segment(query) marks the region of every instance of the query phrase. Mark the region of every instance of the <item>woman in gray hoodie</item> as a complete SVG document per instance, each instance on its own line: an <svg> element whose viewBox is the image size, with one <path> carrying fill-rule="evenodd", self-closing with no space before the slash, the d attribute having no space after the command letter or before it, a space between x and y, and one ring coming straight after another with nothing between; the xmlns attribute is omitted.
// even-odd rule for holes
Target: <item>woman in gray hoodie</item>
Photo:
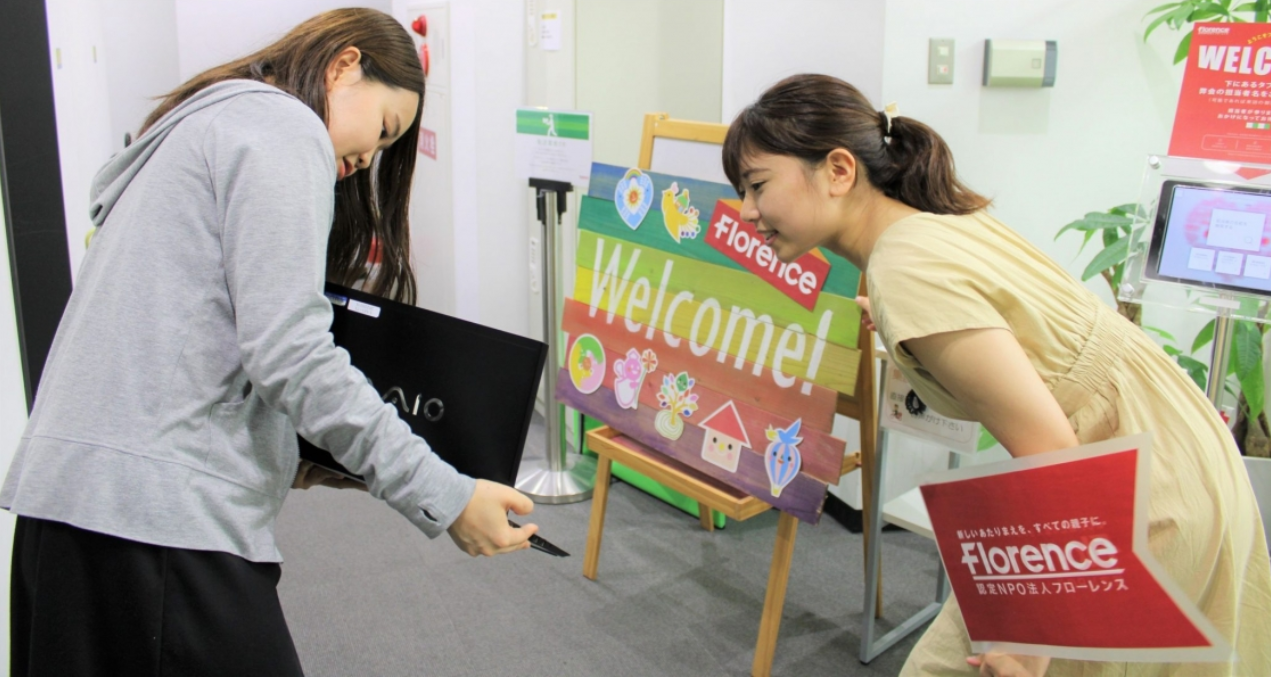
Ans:
<svg viewBox="0 0 1271 677"><path fill-rule="evenodd" d="M475 557L524 549L536 527L511 528L505 514L532 511L532 502L511 488L461 476L409 430L332 341L324 282L362 283L373 292L412 303L416 292L409 262L407 210L424 89L423 73L410 36L392 17L367 9L347 9L317 16L255 54L202 73L169 94L146 121L138 139L104 166L94 181L91 212L98 229L58 330L30 419L0 494L0 505L17 514L11 606L12 675L300 675L301 668L275 593L280 570L272 525L298 470L296 432L331 452L344 466L365 477L370 494L390 504L431 538L447 531L459 547ZM372 248L379 250L379 267L366 279Z"/></svg>

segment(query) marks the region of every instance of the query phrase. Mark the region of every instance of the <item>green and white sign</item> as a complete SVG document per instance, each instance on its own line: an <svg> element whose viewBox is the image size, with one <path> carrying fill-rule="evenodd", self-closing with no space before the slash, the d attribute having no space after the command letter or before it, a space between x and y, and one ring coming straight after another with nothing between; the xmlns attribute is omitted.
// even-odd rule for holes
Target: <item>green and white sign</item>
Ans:
<svg viewBox="0 0 1271 677"><path fill-rule="evenodd" d="M590 176L592 159L591 114L583 112L552 110L537 108L516 109L516 162L518 177L523 179L540 178L567 182L576 186L586 186Z"/></svg>

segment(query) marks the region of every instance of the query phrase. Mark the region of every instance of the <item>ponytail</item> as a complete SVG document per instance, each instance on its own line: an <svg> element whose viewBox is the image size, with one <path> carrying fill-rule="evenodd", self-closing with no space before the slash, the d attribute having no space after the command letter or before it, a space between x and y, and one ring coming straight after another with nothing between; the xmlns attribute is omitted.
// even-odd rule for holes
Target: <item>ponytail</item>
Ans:
<svg viewBox="0 0 1271 677"><path fill-rule="evenodd" d="M730 126L723 146L723 162L727 176L739 193L742 160L751 153L767 153L797 157L817 167L833 149L844 148L855 156L867 180L883 194L921 211L937 214L965 215L984 209L991 201L969 189L956 176L952 154L944 140L931 128L911 118L893 117L875 109L854 86L831 76L807 74L789 77L770 88L753 104L742 111Z"/></svg>
<svg viewBox="0 0 1271 677"><path fill-rule="evenodd" d="M879 171L867 174L873 183L887 196L925 212L936 214L969 214L986 208L991 201L969 189L957 178L952 153L941 137L930 127L912 118L896 117L891 120L892 131L887 146L888 165Z"/></svg>

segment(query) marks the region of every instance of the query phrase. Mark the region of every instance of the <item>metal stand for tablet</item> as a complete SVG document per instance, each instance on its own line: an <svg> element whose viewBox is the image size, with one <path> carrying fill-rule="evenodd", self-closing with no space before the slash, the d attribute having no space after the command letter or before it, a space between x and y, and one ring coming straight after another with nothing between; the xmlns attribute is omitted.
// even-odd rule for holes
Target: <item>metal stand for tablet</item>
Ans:
<svg viewBox="0 0 1271 677"><path fill-rule="evenodd" d="M1230 330L1232 323L1232 314L1230 310L1225 308L1219 308L1215 320L1211 361L1206 390L1206 395L1216 408L1221 412L1221 401L1225 390L1224 386L1228 368L1228 361L1230 353Z"/></svg>
<svg viewBox="0 0 1271 677"><path fill-rule="evenodd" d="M883 485L890 431L879 425L876 461L873 465L873 476L867 480L875 487L864 512L866 536L865 540L866 558L864 615L859 660L866 664L921 627L937 615L951 592L944 566L938 561L937 582L934 601L880 637L875 638L878 609L878 595L881 561L881 533L884 520ZM949 469L959 467L960 459L959 453L949 452ZM884 411L885 388L879 391L879 412Z"/></svg>
<svg viewBox="0 0 1271 677"><path fill-rule="evenodd" d="M1136 217L1128 237L1127 258L1117 296L1119 301L1215 314L1212 350L1206 390L1207 398L1220 410L1225 390L1234 319L1246 320L1257 323L1268 323L1265 311L1269 296L1265 290L1253 287L1243 288L1238 283L1229 281L1224 284L1198 282L1161 275L1160 270L1167 246L1163 241L1165 223L1173 217L1168 213L1174 204L1172 191L1180 187L1251 193L1264 200L1271 192L1271 164L1257 164L1242 162L1218 162L1195 158L1152 155L1147 157ZM1180 287L1189 290L1185 299L1177 294Z"/></svg>
<svg viewBox="0 0 1271 677"><path fill-rule="evenodd" d="M536 190L537 217L542 226L542 252L544 341L548 344L544 392L546 432L545 459L527 459L522 462L516 482L516 488L526 494L536 503L561 504L584 501L592 497L596 472L596 461L592 457L569 453L562 441L562 406L556 401L555 394L559 362L556 271L556 233L561 217L566 210L566 194L572 191L573 186L567 182L530 178L529 185Z"/></svg>

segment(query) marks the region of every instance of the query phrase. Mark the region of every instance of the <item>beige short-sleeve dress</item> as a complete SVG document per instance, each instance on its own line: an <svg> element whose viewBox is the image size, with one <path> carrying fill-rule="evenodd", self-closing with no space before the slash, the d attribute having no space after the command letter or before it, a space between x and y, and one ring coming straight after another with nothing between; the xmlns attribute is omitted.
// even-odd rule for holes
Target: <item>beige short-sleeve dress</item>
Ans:
<svg viewBox="0 0 1271 677"><path fill-rule="evenodd" d="M886 347L923 401L944 415L968 418L957 402L900 344L907 339L972 328L1003 328L1012 332L1058 401L1082 444L1148 431L1153 434L1148 544L1156 557L1237 651L1237 662L1229 664L1119 664L1055 660L1047 675L1242 675L1271 677L1271 573L1265 536L1247 473L1228 429L1190 378L1155 343L1023 238L984 212L967 216L913 215L890 226L877 242L866 271L874 321ZM951 599L908 657L903 675L975 674L965 661L971 647L955 600Z"/></svg>

